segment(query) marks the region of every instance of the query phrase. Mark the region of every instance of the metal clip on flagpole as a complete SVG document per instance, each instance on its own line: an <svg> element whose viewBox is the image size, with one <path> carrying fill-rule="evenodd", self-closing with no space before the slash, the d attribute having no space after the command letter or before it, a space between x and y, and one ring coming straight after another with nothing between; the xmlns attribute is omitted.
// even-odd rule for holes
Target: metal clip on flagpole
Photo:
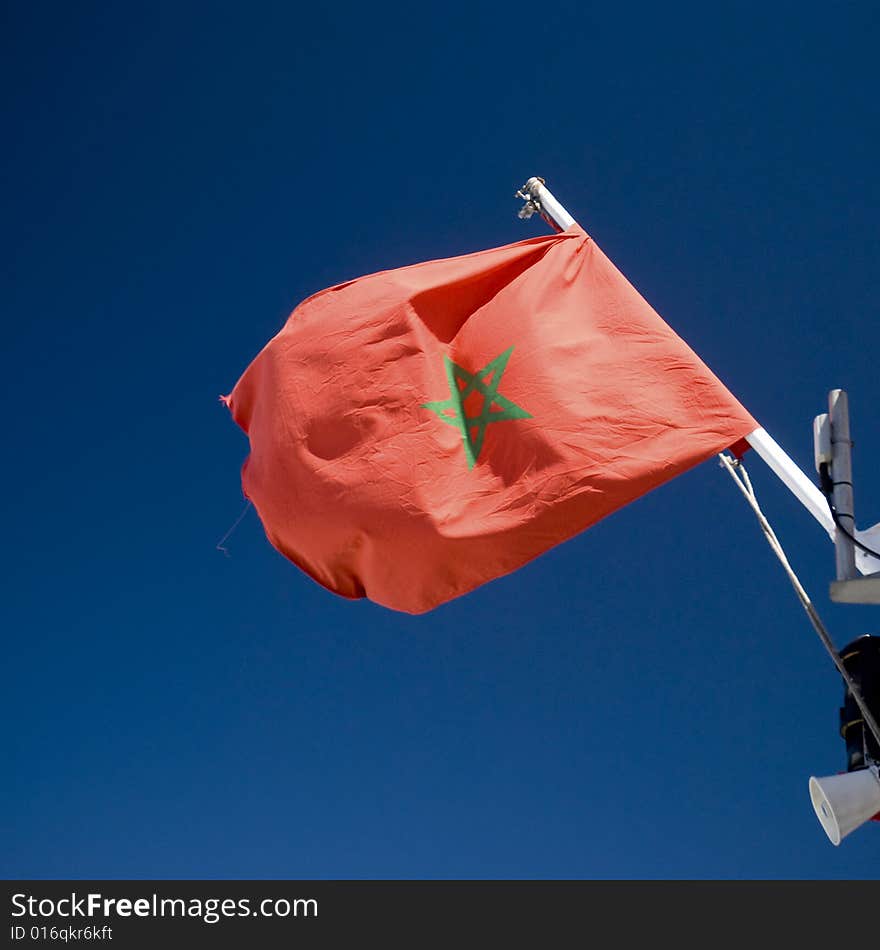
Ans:
<svg viewBox="0 0 880 950"><path fill-rule="evenodd" d="M543 179L538 177L532 177L516 192L515 197L523 199L525 203L518 215L521 219L529 219L537 212L552 229L558 232L566 230L576 222L546 187Z"/></svg>

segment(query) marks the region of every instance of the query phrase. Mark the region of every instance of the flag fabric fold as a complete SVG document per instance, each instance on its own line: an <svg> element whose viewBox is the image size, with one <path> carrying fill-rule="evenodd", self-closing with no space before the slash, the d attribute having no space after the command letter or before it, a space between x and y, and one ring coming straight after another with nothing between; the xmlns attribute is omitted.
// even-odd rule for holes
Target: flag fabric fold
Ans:
<svg viewBox="0 0 880 950"><path fill-rule="evenodd" d="M514 570L654 488L740 440L759 425L680 337L663 321L579 226L564 232L445 260L426 262L366 276L317 293L295 308L285 325L252 362L225 401L251 442L242 473L243 490L256 508L270 542L316 581L345 598L365 597L393 609L419 614Z"/></svg>

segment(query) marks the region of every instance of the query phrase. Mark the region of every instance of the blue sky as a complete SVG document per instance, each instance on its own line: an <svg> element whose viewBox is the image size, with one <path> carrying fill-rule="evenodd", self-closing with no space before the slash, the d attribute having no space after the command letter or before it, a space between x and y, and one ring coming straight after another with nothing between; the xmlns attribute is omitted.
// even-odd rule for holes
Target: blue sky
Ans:
<svg viewBox="0 0 880 950"><path fill-rule="evenodd" d="M6 877L187 878L875 878L880 826L867 826L832 848L811 812L806 779L846 767L836 719L843 688L743 501L714 461L696 468L515 573L418 619L334 597L310 581L269 546L251 511L220 554L214 546L242 510L239 471L248 443L218 401L300 300L323 287L380 269L477 250L542 233L542 223L517 221L513 191L538 173L629 278L807 472L812 470L811 421L835 386L850 392L858 522L880 521L876 290L878 189L877 20L873 5L552 4L449 4L435 5L9 4L0 33L4 143L1 156L5 214L3 267L5 454L3 501L4 781L0 786L0 871ZM764 507L839 645L877 628L877 609L828 602L834 554L823 534L756 458L749 467Z"/></svg>

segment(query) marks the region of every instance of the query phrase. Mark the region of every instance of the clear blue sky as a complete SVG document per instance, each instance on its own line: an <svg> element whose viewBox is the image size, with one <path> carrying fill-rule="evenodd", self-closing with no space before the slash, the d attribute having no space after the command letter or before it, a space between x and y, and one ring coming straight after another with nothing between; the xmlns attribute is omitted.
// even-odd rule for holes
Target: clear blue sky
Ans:
<svg viewBox="0 0 880 950"><path fill-rule="evenodd" d="M811 421L835 386L851 393L858 516L863 527L880 519L880 429L877 424L878 23L874 3L737 5L732 13L698 4L178 4L7 4L0 29L4 144L0 157L5 223L2 261L4 450L2 627L4 648L0 871L5 877L308 878L853 878L877 876L880 826L867 826L832 848L811 812L806 779L846 767L836 721L842 686L742 500L714 461L696 468L514 574L418 619L332 596L278 555L250 511L221 555L214 546L242 509L239 470L248 442L218 401L302 297L362 273L471 251L542 233L540 221L518 222L512 192L532 173L542 176L618 266L805 469L812 471ZM834 552L822 533L756 458L749 467L765 507L839 645L878 628L878 609L828 603Z"/></svg>

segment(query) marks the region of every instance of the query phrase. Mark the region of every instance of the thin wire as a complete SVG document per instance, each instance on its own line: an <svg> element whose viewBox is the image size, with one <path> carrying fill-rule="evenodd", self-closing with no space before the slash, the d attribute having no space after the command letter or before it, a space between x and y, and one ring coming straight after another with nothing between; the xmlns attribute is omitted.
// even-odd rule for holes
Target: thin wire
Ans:
<svg viewBox="0 0 880 950"><path fill-rule="evenodd" d="M796 593L810 620L862 714L864 720L877 742L880 743L880 727L844 664L808 595L790 564L782 546L760 507L745 468L741 462L734 463L727 455L719 454L721 462L752 508L772 549L780 561ZM737 468L743 474L741 479L737 474Z"/></svg>
<svg viewBox="0 0 880 950"><path fill-rule="evenodd" d="M223 545L233 533L246 515L252 503L249 498L244 507L236 520L223 537L217 542L216 549L222 552L226 557L230 557L229 550Z"/></svg>

